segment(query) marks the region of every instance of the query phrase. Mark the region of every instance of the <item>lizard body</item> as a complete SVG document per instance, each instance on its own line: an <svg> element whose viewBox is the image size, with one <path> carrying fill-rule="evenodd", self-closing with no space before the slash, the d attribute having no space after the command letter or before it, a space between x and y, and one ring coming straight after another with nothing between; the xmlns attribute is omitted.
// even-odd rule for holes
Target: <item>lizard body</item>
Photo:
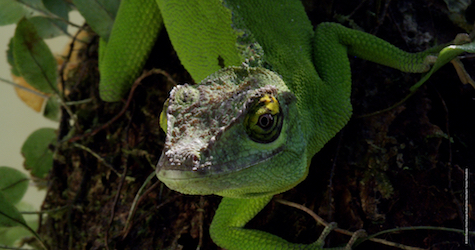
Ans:
<svg viewBox="0 0 475 250"><path fill-rule="evenodd" d="M157 177L170 188L186 194L216 194L224 197L217 211L210 228L210 234L217 244L227 249L320 249L322 245L321 239L310 245L290 243L278 237L262 231L244 229L245 224L257 214L271 199L272 195L286 191L301 182L306 177L311 158L347 123L351 115L351 76L348 54L410 72L423 72L429 69L426 57L431 53L427 52L413 54L402 51L390 44L371 35L332 23L324 23L313 29L300 2L281 0L265 2L253 1L194 1L188 2L157 0L159 10L171 41L181 61L198 85L177 86L171 93L167 106L161 114L161 125L167 134L164 150L157 166ZM120 93L107 100L119 100L124 93ZM110 95L109 91L103 88L101 93L103 97Z"/></svg>

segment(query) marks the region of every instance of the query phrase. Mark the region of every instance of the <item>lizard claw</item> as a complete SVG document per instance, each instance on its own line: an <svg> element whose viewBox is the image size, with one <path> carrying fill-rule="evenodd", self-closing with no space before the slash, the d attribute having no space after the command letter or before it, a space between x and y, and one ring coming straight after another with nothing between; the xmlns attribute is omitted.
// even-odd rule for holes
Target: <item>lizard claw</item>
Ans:
<svg viewBox="0 0 475 250"><path fill-rule="evenodd" d="M323 247L325 238L327 237L330 232L337 228L337 223L333 222L327 225L322 232L318 239L314 244L321 248ZM358 238L361 238L366 236L366 234L365 230L361 229L352 234L352 237L343 249L346 250L351 250L354 244Z"/></svg>
<svg viewBox="0 0 475 250"><path fill-rule="evenodd" d="M471 41L470 35L465 33L458 33L455 38L452 42L452 44L459 45L464 44L472 42Z"/></svg>
<svg viewBox="0 0 475 250"><path fill-rule="evenodd" d="M330 232L336 228L337 228L337 223L335 222L331 222L326 226L320 235L318 239L315 243L315 244L319 246L323 246L325 242L325 238L329 235Z"/></svg>
<svg viewBox="0 0 475 250"><path fill-rule="evenodd" d="M361 229L357 231L353 233L353 234L349 241L345 247L344 250L351 250L351 249L353 245L356 241L358 238L365 237L367 235L365 230Z"/></svg>

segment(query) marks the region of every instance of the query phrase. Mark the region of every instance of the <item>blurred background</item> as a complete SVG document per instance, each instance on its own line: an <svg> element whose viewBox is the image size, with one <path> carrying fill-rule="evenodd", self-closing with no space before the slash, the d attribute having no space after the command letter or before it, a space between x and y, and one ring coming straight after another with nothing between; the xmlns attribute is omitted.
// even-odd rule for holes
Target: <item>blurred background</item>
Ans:
<svg viewBox="0 0 475 250"><path fill-rule="evenodd" d="M0 81L0 166L6 166L15 168L27 173L23 166L23 158L20 152L23 143L30 134L39 128L46 127L57 128L59 124L43 117L42 113L38 113L31 109L18 98L12 85ZM10 67L7 61L6 53L10 39L14 34L16 25L9 25L7 26L0 26L0 78L6 79L11 81ZM23 200L33 205L37 210L40 206L45 194L44 190L39 191L35 186L30 186ZM65 36L45 40L54 54L59 54L67 46L70 39ZM83 23L83 19L78 12L73 11L68 15L71 22L81 25ZM74 35L76 30L70 27L69 33Z"/></svg>

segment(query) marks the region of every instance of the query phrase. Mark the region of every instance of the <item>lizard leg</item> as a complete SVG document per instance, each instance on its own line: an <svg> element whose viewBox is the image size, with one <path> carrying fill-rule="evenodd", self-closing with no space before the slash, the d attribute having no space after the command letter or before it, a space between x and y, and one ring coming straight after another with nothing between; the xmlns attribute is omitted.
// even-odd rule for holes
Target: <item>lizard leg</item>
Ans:
<svg viewBox="0 0 475 250"><path fill-rule="evenodd" d="M128 92L136 77L139 76L158 35L163 26L163 21L157 3L153 0L125 0L121 2L108 42L101 38L99 51L100 55L99 60L99 68L101 76L99 87L100 98L105 101L112 102L119 101Z"/></svg>
<svg viewBox="0 0 475 250"><path fill-rule="evenodd" d="M398 69L402 71L418 73L428 71L435 55L443 47L438 47L417 53L412 53L406 52L383 40L373 35L345 27L339 24L333 23L323 23L317 26L314 43L314 50L315 64L319 73L323 72L331 75L335 65L339 65L338 62L344 60L341 56L346 52L351 55L380 64ZM335 49L340 52L339 57L334 57ZM325 60L318 60L323 58Z"/></svg>
<svg viewBox="0 0 475 250"><path fill-rule="evenodd" d="M229 250L237 249L254 249L258 250L271 249L322 249L324 239L332 229L332 224L326 228L318 240L312 244L301 244L291 243L277 236L262 231L244 228L245 224L250 220L269 203L273 196L266 196L264 197L247 199L231 198L224 198L218 208L216 214L210 227L210 235L216 244Z"/></svg>

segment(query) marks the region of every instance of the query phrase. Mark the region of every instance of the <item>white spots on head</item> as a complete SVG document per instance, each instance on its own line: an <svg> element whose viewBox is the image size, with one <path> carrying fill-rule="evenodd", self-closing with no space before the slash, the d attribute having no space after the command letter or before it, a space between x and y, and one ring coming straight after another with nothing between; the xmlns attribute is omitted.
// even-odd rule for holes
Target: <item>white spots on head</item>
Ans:
<svg viewBox="0 0 475 250"><path fill-rule="evenodd" d="M263 93L277 94L277 87L273 85L276 80L282 81L276 74L270 75L265 69L244 67L230 67L218 72L204 80L199 85L183 85L175 87L170 94L169 105L167 113L168 124L168 132L165 146L167 161L170 166L174 166L178 169L186 169L197 171L213 167L213 162L230 162L237 154L228 154L234 150L240 151L244 149L226 148L220 153L215 152L223 150L215 146L225 133L235 127L244 116L251 103ZM243 156L248 153L256 154L254 152L244 152ZM213 159L212 155L217 156Z"/></svg>

